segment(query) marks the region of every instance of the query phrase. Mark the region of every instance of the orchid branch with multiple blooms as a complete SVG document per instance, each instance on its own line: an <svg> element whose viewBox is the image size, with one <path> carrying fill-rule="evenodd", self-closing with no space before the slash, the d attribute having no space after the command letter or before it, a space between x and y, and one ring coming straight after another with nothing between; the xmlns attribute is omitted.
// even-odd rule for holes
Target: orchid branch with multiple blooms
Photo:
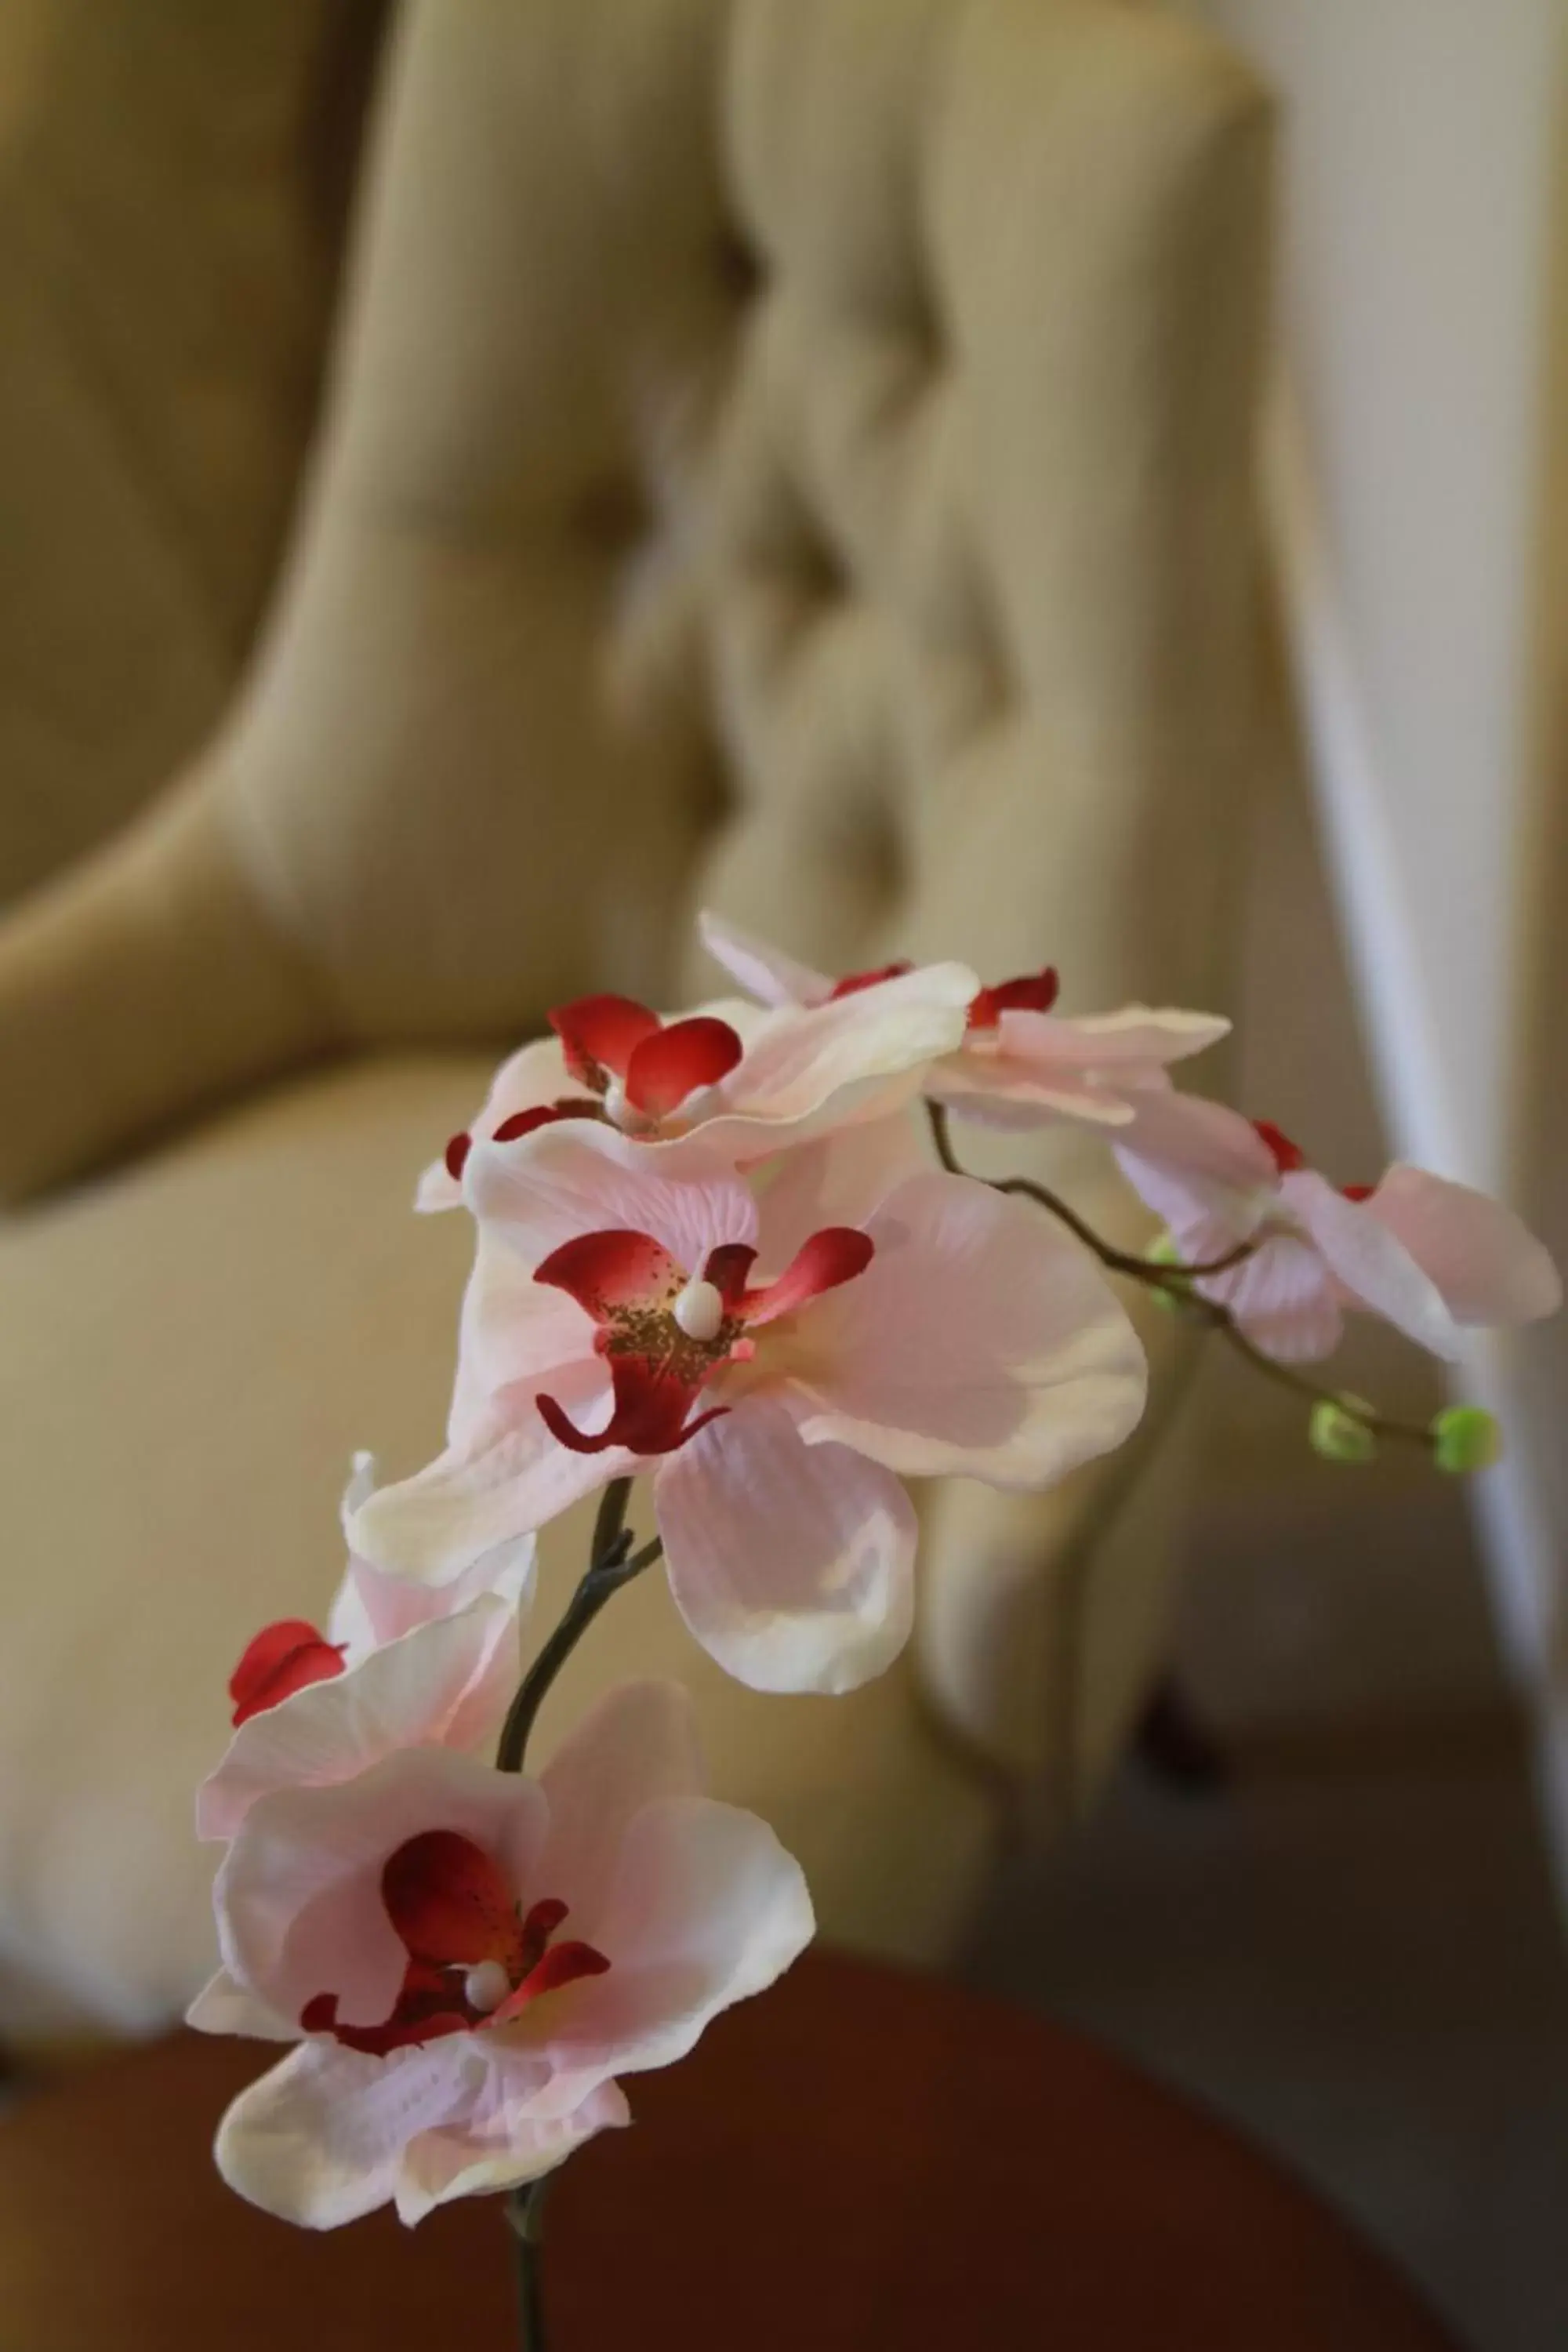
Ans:
<svg viewBox="0 0 1568 2352"><path fill-rule="evenodd" d="M706 1796L685 1693L653 1681L612 1689L537 1771L527 1757L539 1705L569 1655L623 1584L661 1563L691 1637L756 1691L848 1692L890 1666L913 1623L917 1520L905 1481L949 1474L1037 1491L1123 1443L1144 1411L1146 1360L1107 1275L1135 1282L1310 1399L1320 1449L1360 1459L1380 1435L1408 1436L1454 1470L1493 1457L1495 1425L1471 1406L1409 1428L1301 1371L1331 1353L1349 1311L1377 1314L1439 1357L1459 1356L1465 1326L1513 1324L1552 1311L1560 1284L1546 1253L1510 1212L1466 1188L1399 1166L1369 1191L1335 1189L1278 1130L1173 1086L1170 1068L1226 1034L1223 1019L1139 1006L1089 1017L1059 1014L1053 971L988 985L958 962L826 977L706 916L707 948L746 993L672 1021L615 995L573 1003L497 1072L486 1104L420 1180L420 1208L467 1212L476 1232L445 1450L416 1475L382 1486L363 1457L343 1501L348 1566L324 1629L289 1620L258 1634L233 1675L234 1738L198 1796L200 1834L223 1844L215 1896L221 1968L191 2010L195 2026L293 2045L228 2111L216 2149L226 2179L270 2212L320 2230L391 2202L406 2223L457 2196L506 2191L522 2266L525 2343L541 2346L537 2186L589 2137L630 2119L621 2078L683 2056L715 2013L772 1983L811 1938L813 1912L801 1870L758 1818ZM1146 1255L1116 1247L1044 1185L966 1174L952 1130L965 1119L1009 1129L1065 1123L1096 1132L1165 1231ZM603 1498L583 1580L520 1680L539 1530L591 1492ZM638 1477L657 1530L641 1540L627 1522Z"/></svg>

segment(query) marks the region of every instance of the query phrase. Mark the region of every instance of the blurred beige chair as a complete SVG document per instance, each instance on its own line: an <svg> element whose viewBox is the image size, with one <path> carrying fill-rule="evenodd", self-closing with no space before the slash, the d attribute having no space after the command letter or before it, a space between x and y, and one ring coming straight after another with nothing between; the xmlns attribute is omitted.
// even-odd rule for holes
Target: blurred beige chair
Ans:
<svg viewBox="0 0 1568 2352"><path fill-rule="evenodd" d="M268 591L314 415L380 0L5 0L0 25L0 904L47 876L131 814L220 714Z"/></svg>
<svg viewBox="0 0 1568 2352"><path fill-rule="evenodd" d="M831 967L958 953L994 976L1053 959L1071 1005L1226 998L1226 876L1248 762L1251 434L1267 236L1268 110L1243 72L1186 26L1106 0L415 0L393 31L330 403L293 545L247 677L203 752L130 828L0 926L0 1477L7 1540L0 1700L0 2032L37 2037L162 2024L207 1964L206 1857L190 1839L191 1790L225 1739L226 1671L258 1622L320 1610L339 1570L334 1502L354 1445L401 1472L437 1444L468 1240L461 1219L409 1216L415 1173L478 1103L493 1056L564 997L608 987L667 1003L710 983L689 940L703 900ZM927 1496L921 1637L902 1668L851 1699L762 1699L729 1683L692 1650L655 1580L618 1601L574 1664L560 1706L630 1670L672 1670L695 1687L717 1785L767 1814L806 1863L829 1933L916 1958L948 1952L983 1879L1002 1795L1039 1782L1080 1799L1118 1747L1159 1658L1180 1449L1141 1479L1144 1446L1040 1500L953 1486ZM1117 1231L1129 1216L1099 1161L1059 1145L1033 1151ZM0 446L0 489L28 468L25 434ZM572 1570L555 1548L545 1606Z"/></svg>

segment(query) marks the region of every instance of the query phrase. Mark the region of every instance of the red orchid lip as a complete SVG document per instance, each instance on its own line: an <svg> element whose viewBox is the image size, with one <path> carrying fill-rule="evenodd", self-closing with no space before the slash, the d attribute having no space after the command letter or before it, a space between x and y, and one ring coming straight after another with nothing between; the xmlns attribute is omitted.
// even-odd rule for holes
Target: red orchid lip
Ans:
<svg viewBox="0 0 1568 2352"><path fill-rule="evenodd" d="M832 988L826 1002L835 1003L891 980L905 977L916 968L909 960L899 960L881 967L850 973L839 979Z"/></svg>
<svg viewBox="0 0 1568 2352"><path fill-rule="evenodd" d="M404 1842L388 1858L382 1874L382 1899L388 1917L412 1959L439 1966L497 1960L513 1970L523 1958L522 1930L509 1887L492 1858L474 1842L453 1831L433 1830Z"/></svg>
<svg viewBox="0 0 1568 2352"><path fill-rule="evenodd" d="M752 1352L747 1328L770 1323L861 1274L875 1254L871 1237L857 1228L830 1226L811 1236L775 1282L752 1289L746 1281L757 1252L748 1244L726 1243L710 1249L696 1284L662 1244L646 1233L616 1228L574 1236L535 1268L533 1280L565 1291L595 1322L595 1349L609 1362L612 1393L612 1415L603 1430L585 1433L572 1422L556 1398L542 1393L534 1400L551 1434L572 1451L586 1454L616 1449L647 1456L670 1454L729 1409L720 1405L688 1419L705 1382L722 1364ZM707 1322L678 1318L677 1307L705 1286Z"/></svg>
<svg viewBox="0 0 1568 2352"><path fill-rule="evenodd" d="M1305 1155L1298 1145L1278 1127L1267 1120L1254 1120L1252 1124L1255 1131L1268 1150L1280 1175L1300 1171L1307 1166Z"/></svg>
<svg viewBox="0 0 1568 2352"><path fill-rule="evenodd" d="M714 1016L698 1015L665 1025L655 1012L631 1000L606 995L584 999L551 1010L548 1017L561 1040L571 1076L602 1097L614 1080L623 1087L626 1102L645 1118L656 1121L669 1116L697 1089L720 1083L741 1060L744 1045L733 1027Z"/></svg>
<svg viewBox="0 0 1568 2352"><path fill-rule="evenodd" d="M495 1128L492 1140L504 1143L517 1140L547 1125L571 1119L604 1120L604 1112L597 1102L568 1097L510 1115Z"/></svg>
<svg viewBox="0 0 1568 2352"><path fill-rule="evenodd" d="M607 1229L575 1235L548 1255L534 1270L534 1282L564 1290L602 1327L612 1324L616 1317L657 1315L671 1305L688 1278L670 1253L651 1234L630 1229Z"/></svg>
<svg viewBox="0 0 1568 2352"><path fill-rule="evenodd" d="M785 1270L771 1285L742 1291L734 1311L748 1324L766 1324L855 1278L869 1265L876 1252L870 1234L853 1227L821 1228L804 1243Z"/></svg>
<svg viewBox="0 0 1568 2352"><path fill-rule="evenodd" d="M562 1041L568 1070L578 1082L602 1094L612 1076L624 1083L633 1053L639 1043L657 1034L661 1027L658 1014L635 1001L609 993L583 998L548 1011L548 1021Z"/></svg>
<svg viewBox="0 0 1568 2352"><path fill-rule="evenodd" d="M978 992L968 1006L967 1025L970 1030L987 1030L996 1026L1004 1011L1048 1012L1054 1006L1059 992L1059 977L1056 967L1046 967L1037 973L1016 977Z"/></svg>
<svg viewBox="0 0 1568 2352"><path fill-rule="evenodd" d="M744 1049L738 1034L729 1024L713 1016L696 1016L675 1024L643 1040L631 1055L625 1076L626 1097L635 1108L655 1120L671 1115L695 1090L720 1083L740 1062Z"/></svg>
<svg viewBox="0 0 1568 2352"><path fill-rule="evenodd" d="M324 1991L307 2001L300 2016L302 2031L331 2033L342 2045L377 2056L457 2032L491 2030L513 2021L531 2000L612 1966L606 1956L584 1941L552 1942L569 1908L557 1898L541 1898L521 1916L505 1880L489 1853L459 1832L435 1829L405 1841L388 1859L382 1873L382 1902L409 1958L393 2013L379 2026L355 2027L338 2023L338 1995ZM501 1970L509 1990L494 2008L475 2009L468 1995L472 1977L488 1963Z"/></svg>
<svg viewBox="0 0 1568 2352"><path fill-rule="evenodd" d="M232 1722L235 1728L312 1684L340 1675L345 1671L344 1645L329 1643L309 1622L285 1620L263 1628L247 1647L229 1681L228 1691L234 1705Z"/></svg>
<svg viewBox="0 0 1568 2352"><path fill-rule="evenodd" d="M710 1407L691 1420L687 1419L698 1388L688 1382L663 1379L641 1360L620 1356L611 1361L613 1409L610 1420L602 1431L585 1433L574 1423L555 1397L542 1392L534 1401L550 1433L571 1451L586 1454L616 1449L649 1458L675 1452L730 1410L725 1406Z"/></svg>

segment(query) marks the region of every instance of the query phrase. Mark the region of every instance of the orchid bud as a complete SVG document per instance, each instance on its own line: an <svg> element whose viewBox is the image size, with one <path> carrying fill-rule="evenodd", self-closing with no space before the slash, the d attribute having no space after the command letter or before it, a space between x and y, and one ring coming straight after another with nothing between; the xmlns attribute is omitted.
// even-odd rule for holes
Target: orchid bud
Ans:
<svg viewBox="0 0 1568 2352"><path fill-rule="evenodd" d="M1500 1458L1503 1450L1501 1430L1494 1415L1482 1407L1458 1404L1441 1411L1429 1424L1436 1465L1442 1471L1450 1475L1464 1475L1489 1467Z"/></svg>
<svg viewBox="0 0 1568 2352"><path fill-rule="evenodd" d="M1342 1399L1323 1398L1314 1405L1310 1420L1309 1435L1311 1447L1324 1458L1343 1464L1363 1465L1374 1459L1377 1449L1375 1434L1354 1409L1371 1410L1361 1400L1348 1395Z"/></svg>
<svg viewBox="0 0 1568 2352"><path fill-rule="evenodd" d="M1183 1263L1178 1246L1168 1229L1162 1229L1145 1250L1145 1260L1149 1265L1178 1266ZM1168 1314L1179 1315L1184 1309L1185 1286L1174 1286L1152 1280L1148 1286L1148 1293L1153 1304Z"/></svg>

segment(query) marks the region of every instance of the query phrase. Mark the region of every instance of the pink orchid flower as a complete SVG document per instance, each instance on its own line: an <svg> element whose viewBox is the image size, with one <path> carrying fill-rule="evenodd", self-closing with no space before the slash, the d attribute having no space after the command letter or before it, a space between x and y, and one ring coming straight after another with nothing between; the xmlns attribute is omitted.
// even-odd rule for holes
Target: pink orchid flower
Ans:
<svg viewBox="0 0 1568 2352"><path fill-rule="evenodd" d="M1052 1011L1058 992L1058 973L1049 968L974 991L967 1005L965 1033L927 1076L924 1092L965 1118L1012 1129L1061 1118L1108 1128L1130 1123L1141 1090L1165 1083L1165 1066L1209 1046L1229 1032L1229 1021L1205 1014L1133 1004L1106 1014L1062 1018ZM763 1003L816 1005L875 994L910 969L901 962L834 982L706 911L699 919L702 940L715 961Z"/></svg>
<svg viewBox="0 0 1568 2352"><path fill-rule="evenodd" d="M449 1584L435 1588L388 1575L352 1554L324 1633L304 1621L281 1621L264 1629L249 1643L229 1684L235 1730L225 1756L197 1792L197 1834L205 1840L231 1839L256 1800L279 1788L337 1782L395 1749L427 1744L471 1750L494 1744L517 1683L519 1631L532 1597L535 1542L526 1534L485 1554ZM362 1454L342 1503L345 1518L374 1491L374 1464Z"/></svg>
<svg viewBox="0 0 1568 2352"><path fill-rule="evenodd" d="M1430 1351L1452 1360L1462 1354L1464 1328L1511 1326L1553 1313L1561 1302L1561 1280L1546 1250L1511 1211L1476 1191L1399 1163L1373 1187L1336 1188L1309 1166L1298 1146L1268 1123L1250 1123L1220 1105L1171 1092L1143 1097L1135 1125L1117 1139L1117 1159L1141 1197L1164 1221L1184 1259L1194 1265L1215 1261L1244 1242L1258 1244L1250 1256L1195 1286L1229 1309L1246 1338L1280 1361L1320 1360L1339 1344L1347 1308L1378 1315Z"/></svg>
<svg viewBox="0 0 1568 2352"><path fill-rule="evenodd" d="M425 1171L416 1204L427 1212L458 1205L463 1164L474 1139L511 1142L545 1125L572 1119L604 1125L673 1169L688 1138L704 1155L733 1166L764 1158L843 1124L883 1118L919 1094L925 1066L960 1039L976 981L965 966L949 963L900 972L897 986L877 992L875 1002L837 1001L811 1009L760 1013L756 1006L731 1000L668 1024L650 1010L624 998L600 995L553 1009L548 1016L556 1035L524 1046L499 1070L475 1128L450 1139L443 1161Z"/></svg>
<svg viewBox="0 0 1568 2352"><path fill-rule="evenodd" d="M621 1163L609 1133L578 1122L544 1128L516 1145L476 1145L465 1167L465 1195L479 1226L447 1452L421 1473L369 1498L352 1522L356 1547L391 1570L439 1580L519 1528L539 1526L608 1479L647 1469L674 1596L691 1632L722 1666L759 1689L845 1691L885 1669L910 1630L916 1522L901 1478L956 1473L1007 1488L1039 1489L1125 1439L1142 1412L1146 1368L1132 1328L1092 1263L1036 1210L975 1181L930 1170L907 1175L908 1123L900 1119L791 1153L757 1197L721 1165L674 1180Z"/></svg>
<svg viewBox="0 0 1568 2352"><path fill-rule="evenodd" d="M217 2133L216 2161L228 2184L266 2210L309 2228L335 2228L390 2200L406 2224L458 2196L507 2189L549 2171L592 2135L630 2120L617 2076L668 2064L687 2053L714 2014L772 1983L808 1943L815 1925L803 1874L760 1819L704 1797L686 1696L673 1685L643 1682L610 1692L532 1780L437 1747L395 1752L336 1785L281 1790L255 1802L220 1866L216 1897L223 1967L190 2011L198 2030L304 2042L232 2104Z"/></svg>

